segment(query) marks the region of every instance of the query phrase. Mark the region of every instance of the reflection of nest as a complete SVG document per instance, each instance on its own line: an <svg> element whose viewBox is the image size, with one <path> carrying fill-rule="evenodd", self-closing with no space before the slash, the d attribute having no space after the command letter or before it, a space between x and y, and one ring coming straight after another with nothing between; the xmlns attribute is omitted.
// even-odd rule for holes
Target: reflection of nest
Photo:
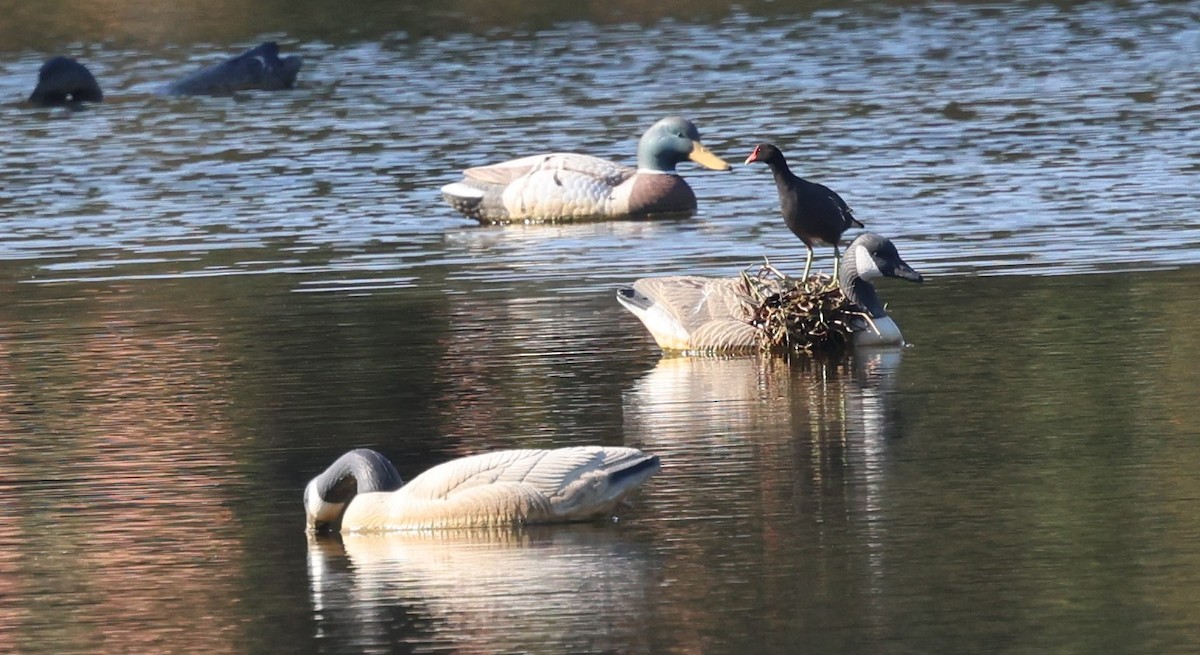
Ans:
<svg viewBox="0 0 1200 655"><path fill-rule="evenodd" d="M766 261L755 271L748 269L741 273L742 291L751 310L750 324L759 329L761 351L785 355L793 353L835 355L845 352L851 344L853 333L870 323L870 317L858 306L850 302L834 280L822 274L813 275L804 280L788 277Z"/></svg>

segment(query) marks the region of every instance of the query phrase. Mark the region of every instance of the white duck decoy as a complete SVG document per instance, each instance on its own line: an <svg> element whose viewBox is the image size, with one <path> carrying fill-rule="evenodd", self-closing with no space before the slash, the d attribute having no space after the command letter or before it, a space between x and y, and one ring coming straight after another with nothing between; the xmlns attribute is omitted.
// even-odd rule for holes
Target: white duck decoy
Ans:
<svg viewBox="0 0 1200 655"><path fill-rule="evenodd" d="M662 349L669 352L747 353L757 351L760 341L759 329L749 322L752 310L744 296L741 278L708 278L693 275L639 279L631 286L618 289L617 300L641 320ZM895 277L922 283L923 277L902 260L891 241L875 233L863 233L856 238L842 256L838 284L848 299L863 308L872 321L863 321L853 338L854 346L904 345L904 340L897 325L887 312L870 281L882 277Z"/></svg>
<svg viewBox="0 0 1200 655"><path fill-rule="evenodd" d="M370 448L349 451L307 484L304 496L308 531L372 532L437 529L501 527L589 520L609 515L618 503L660 469L659 459L632 448L587 446L542 450L505 450L461 458L433 467L405 485L391 461Z"/></svg>
<svg viewBox="0 0 1200 655"><path fill-rule="evenodd" d="M463 180L443 186L441 192L448 203L459 212L482 223L499 223L642 218L691 215L697 208L696 197L687 182L676 173L676 164L690 160L712 170L729 170L730 166L702 145L696 125L681 117L667 117L652 125L639 140L638 167L634 168L589 155L562 152L529 156L504 162L466 169Z"/></svg>

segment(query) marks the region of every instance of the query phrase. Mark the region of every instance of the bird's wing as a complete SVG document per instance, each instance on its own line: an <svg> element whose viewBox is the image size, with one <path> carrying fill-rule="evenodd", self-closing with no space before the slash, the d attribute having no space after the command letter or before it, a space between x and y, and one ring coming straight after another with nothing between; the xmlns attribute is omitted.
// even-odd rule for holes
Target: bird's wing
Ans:
<svg viewBox="0 0 1200 655"><path fill-rule="evenodd" d="M551 153L530 156L490 165L470 168L464 171L464 177L468 180L484 184L507 185L522 177L541 171L564 171L583 175L594 178L604 184L615 187L633 175L635 170L611 161L592 156L572 153Z"/></svg>
<svg viewBox="0 0 1200 655"><path fill-rule="evenodd" d="M750 312L740 288L742 281L738 278L708 278L693 276L671 276L638 279L633 285L636 291L651 299L660 307L674 317L683 328L690 333L713 321L744 320L749 318Z"/></svg>
<svg viewBox="0 0 1200 655"><path fill-rule="evenodd" d="M427 500L441 500L473 488L488 485L506 485L517 484L527 486L548 497L559 495L583 477L593 473L618 470L624 465L647 457L635 449L607 447L575 447L549 450L505 450L466 457L436 466L418 476L404 487L405 494Z"/></svg>
<svg viewBox="0 0 1200 655"><path fill-rule="evenodd" d="M834 191L823 185L818 185L835 211L841 216L845 223L852 226L863 227L865 226L855 218L851 209L845 201Z"/></svg>

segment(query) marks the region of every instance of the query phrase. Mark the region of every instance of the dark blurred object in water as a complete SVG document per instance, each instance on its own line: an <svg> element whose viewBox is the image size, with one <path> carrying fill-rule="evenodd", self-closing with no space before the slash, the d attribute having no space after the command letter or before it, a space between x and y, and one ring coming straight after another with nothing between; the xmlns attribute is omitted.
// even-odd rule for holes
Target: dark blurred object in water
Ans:
<svg viewBox="0 0 1200 655"><path fill-rule="evenodd" d="M267 90L291 89L302 64L301 56L291 56L280 59L278 45L274 42L266 42L233 58L198 71L172 84L168 89L168 93L180 95L227 95L239 91L256 89Z"/></svg>
<svg viewBox="0 0 1200 655"><path fill-rule="evenodd" d="M95 78L87 68L75 60L64 56L56 56L46 61L39 70L37 84L28 101L43 106L59 106L73 103L102 101L103 94Z"/></svg>

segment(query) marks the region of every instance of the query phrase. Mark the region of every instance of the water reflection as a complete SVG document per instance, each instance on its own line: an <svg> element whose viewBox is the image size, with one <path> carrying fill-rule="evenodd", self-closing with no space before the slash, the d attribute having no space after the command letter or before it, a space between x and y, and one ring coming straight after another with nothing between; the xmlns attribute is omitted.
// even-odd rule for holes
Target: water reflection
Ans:
<svg viewBox="0 0 1200 655"><path fill-rule="evenodd" d="M815 442L846 441L851 435L875 443L894 436L888 433L894 427L886 421L887 399L903 356L903 348L860 349L846 359L785 361L766 357L663 357L651 371L638 380L625 399L626 426L655 440L670 443L692 442L697 434L726 431L740 436L779 431L780 425L794 425L788 433L807 432Z"/></svg>
<svg viewBox="0 0 1200 655"><path fill-rule="evenodd" d="M0 552L20 554L15 565L0 562L0 596L22 599L20 613L0 617L1 624L18 629L4 638L10 647L63 652L116 650L151 651L168 642L178 649L224 652L237 640L238 627L227 598L238 593L242 555L234 512L239 486L226 477L238 442L221 402L228 362L215 350L216 338L203 327L166 312L143 313L132 294L118 292L82 299L69 325L45 313L42 321L14 322L4 311L5 343L0 352L0 432L25 437L0 444L0 497L5 515L14 519L0 538ZM206 630L191 630L194 616L211 617ZM62 343L63 332L72 334L70 346Z"/></svg>
<svg viewBox="0 0 1200 655"><path fill-rule="evenodd" d="M669 557L663 566L667 578L664 622L681 622L698 649L743 638L771 652L789 646L770 641L785 634L808 634L808 626L792 626L758 635L751 623L708 615L704 619L672 613L697 596L721 607L739 607L775 629L787 624L793 611L806 612L815 621L834 620L838 612L852 604L866 631L886 622L877 604L885 583L884 511L879 501L886 493L892 443L904 433L891 417L895 380L904 352L900 349L863 350L846 360L791 364L768 358L663 358L622 399L628 441L663 457L663 474L644 491L644 501L662 522ZM818 638L837 650L854 641L825 634ZM703 556L684 545L706 543ZM761 603L755 589L765 589L771 603ZM714 530L722 536L717 542L710 538ZM870 640L868 631L856 638Z"/></svg>
<svg viewBox="0 0 1200 655"><path fill-rule="evenodd" d="M667 516L707 515L708 506L695 503L689 489L702 488L732 496L729 512L736 515L815 513L819 520L830 519L829 513L847 511L846 501L870 512L877 487L884 482L887 441L899 437L897 425L888 419L891 387L903 354L901 348L857 352L850 359L789 364L772 358L663 358L623 399L626 435L630 443L661 456L667 475L647 493L662 493L683 506L662 509Z"/></svg>
<svg viewBox="0 0 1200 655"><path fill-rule="evenodd" d="M624 538L615 525L581 525L532 530L347 536L343 538L310 538L308 554L310 589L318 639L346 648L387 650L402 642L471 652L577 652L603 650L633 652L644 629L640 617L647 613L648 589L654 585L654 556Z"/></svg>

